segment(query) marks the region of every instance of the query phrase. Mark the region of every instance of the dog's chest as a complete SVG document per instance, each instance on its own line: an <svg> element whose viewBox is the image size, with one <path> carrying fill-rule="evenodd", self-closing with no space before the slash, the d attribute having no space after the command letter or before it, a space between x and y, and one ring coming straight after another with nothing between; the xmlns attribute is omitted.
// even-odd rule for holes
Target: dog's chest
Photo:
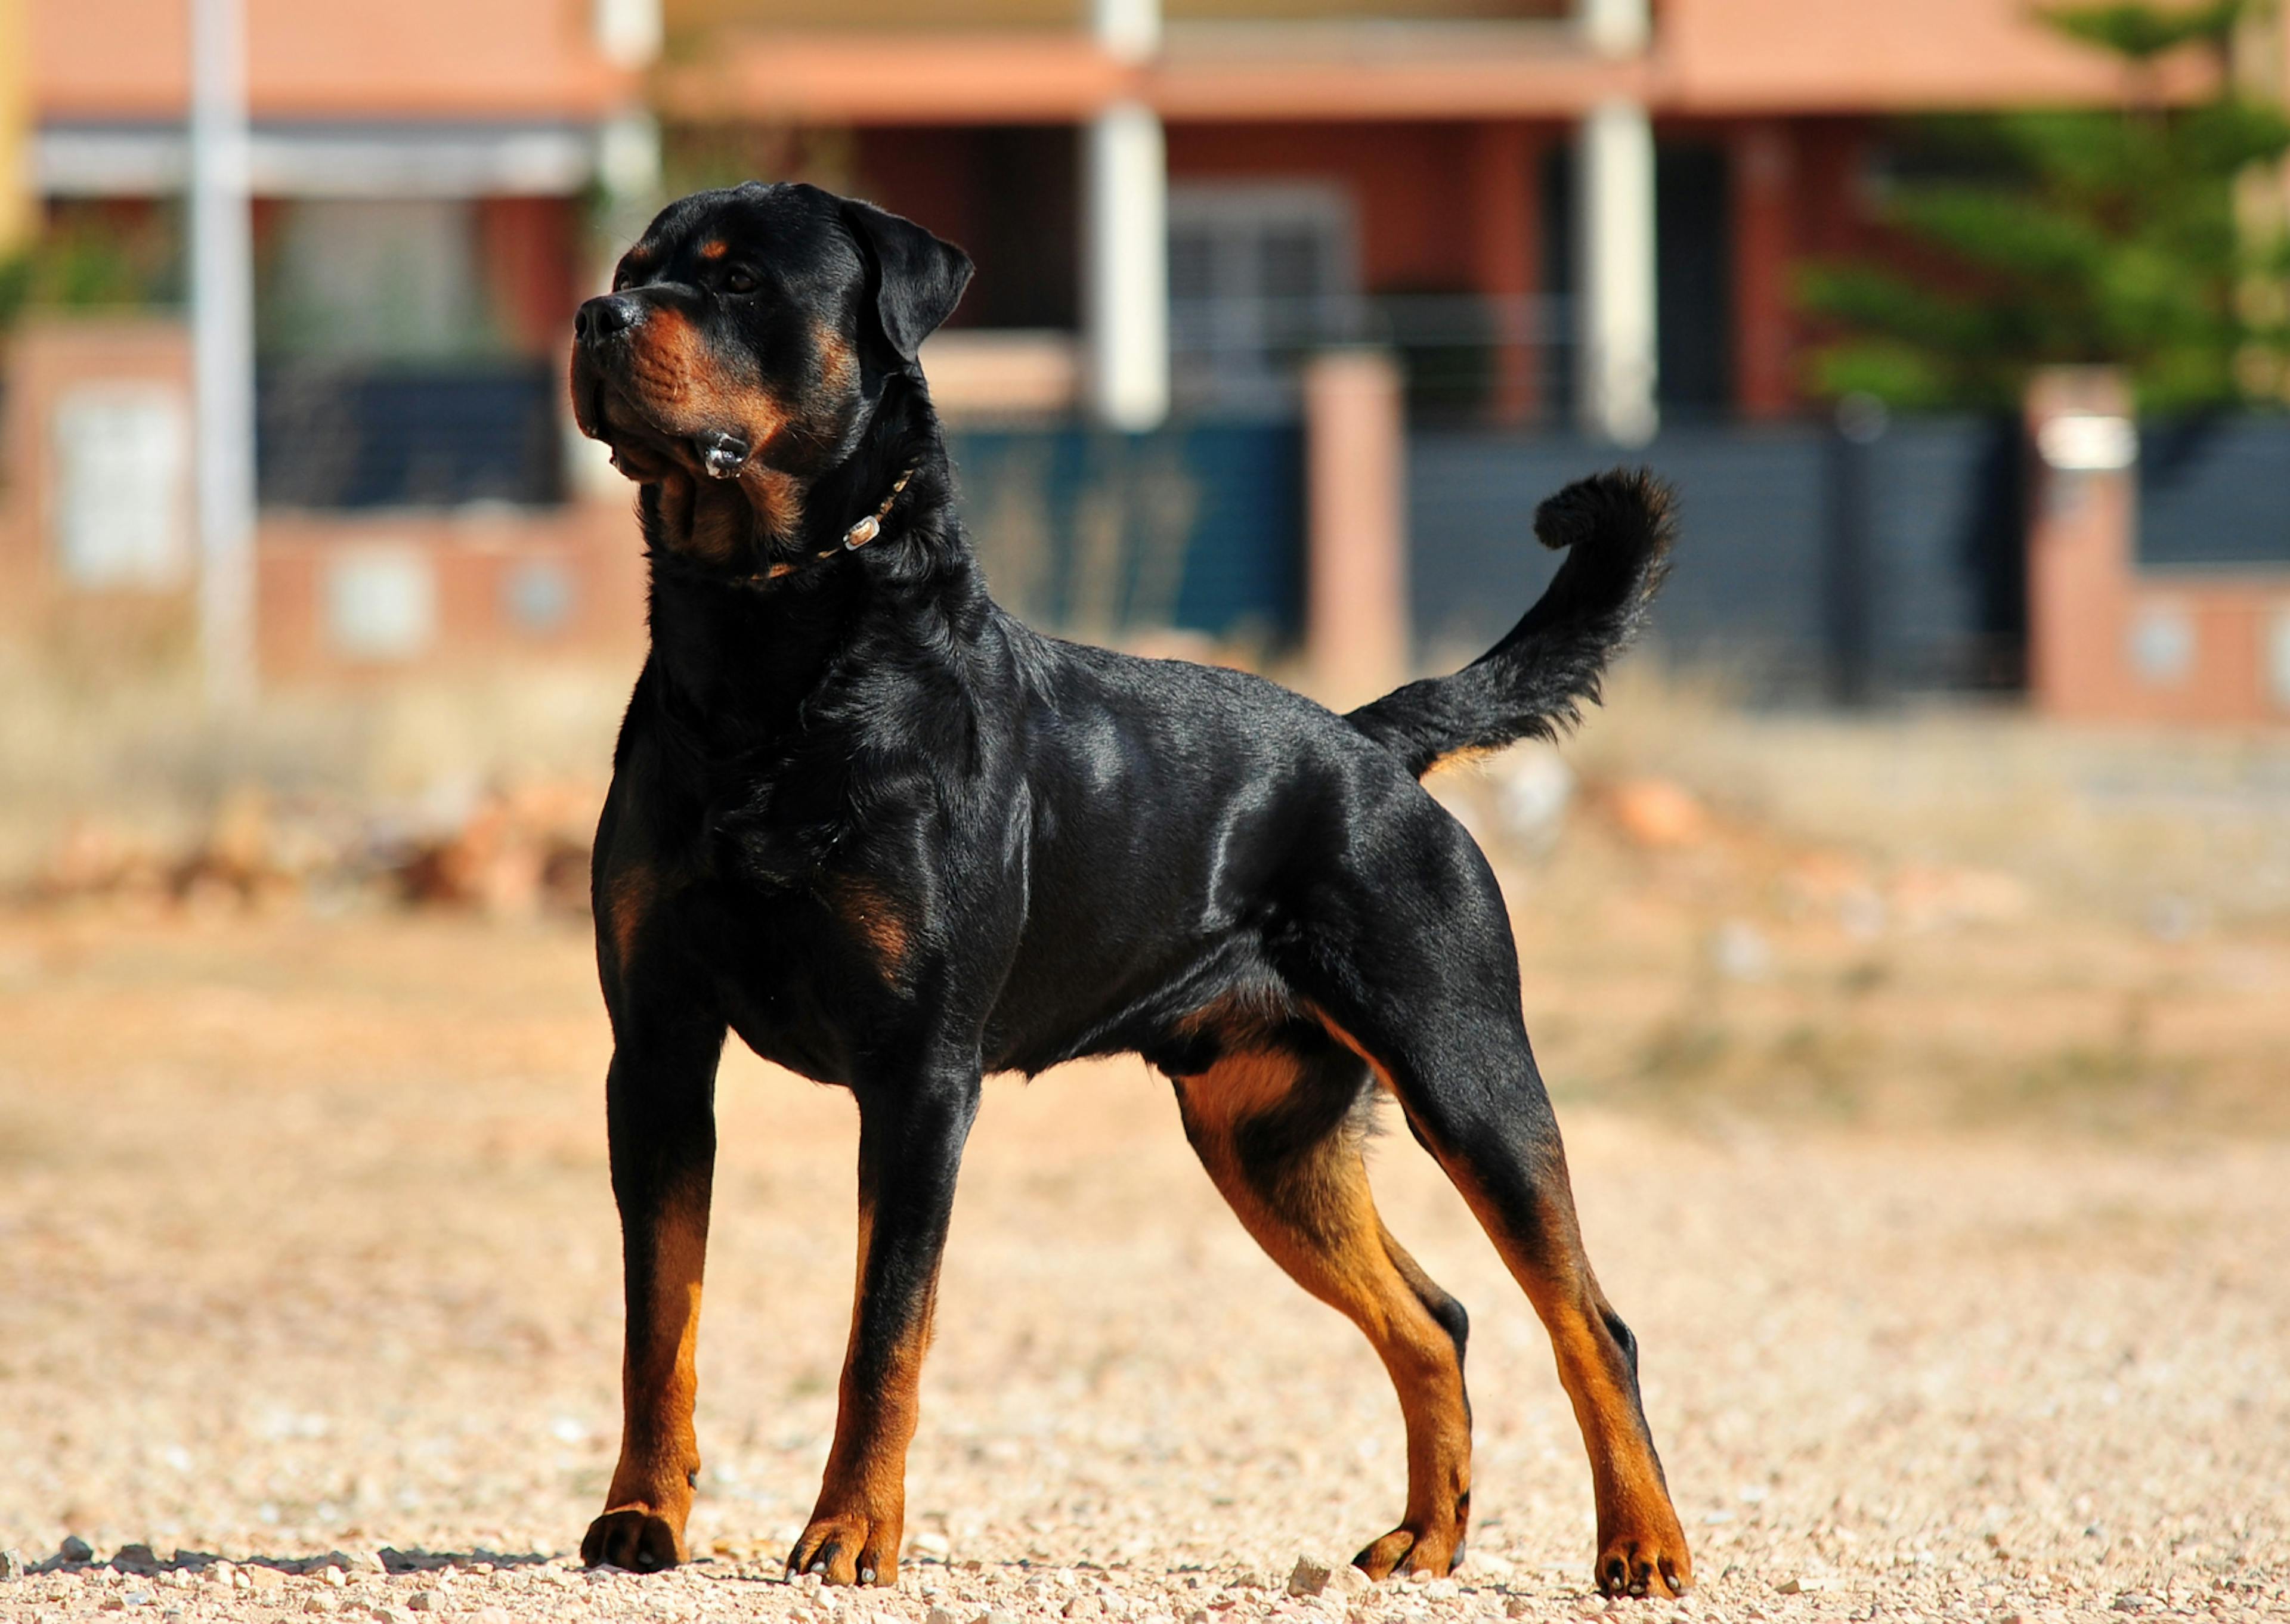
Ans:
<svg viewBox="0 0 2290 1624"><path fill-rule="evenodd" d="M740 1040L765 1060L820 1081L847 1081L853 1029L863 1017L866 988L842 966L850 950L838 938L832 915L808 893L794 890L763 891L735 882L717 886L704 910L709 923L692 967L712 983L713 1001Z"/></svg>
<svg viewBox="0 0 2290 1624"><path fill-rule="evenodd" d="M776 771L725 776L707 798L701 836L708 869L727 884L766 900L804 894L814 891L831 858L850 836L854 820L850 798L839 777L825 783L783 768Z"/></svg>

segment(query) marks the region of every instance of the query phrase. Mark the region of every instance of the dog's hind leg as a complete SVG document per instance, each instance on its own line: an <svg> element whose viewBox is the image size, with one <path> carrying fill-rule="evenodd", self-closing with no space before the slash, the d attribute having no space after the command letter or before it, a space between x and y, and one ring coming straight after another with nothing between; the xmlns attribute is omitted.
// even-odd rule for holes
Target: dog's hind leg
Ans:
<svg viewBox="0 0 2290 1624"><path fill-rule="evenodd" d="M1461 1306L1435 1284L1382 1225L1372 1201L1353 1112L1367 1080L1358 1060L1314 1033L1302 1041L1229 1052L1204 1072L1175 1079L1186 1132L1206 1170L1252 1236L1307 1291L1349 1316L1367 1335L1397 1388L1405 1423L1409 1483L1404 1521L1358 1554L1357 1564L1376 1579L1401 1570L1445 1575L1461 1556L1470 1508L1470 1421L1461 1366L1468 1319Z"/></svg>
<svg viewBox="0 0 2290 1624"><path fill-rule="evenodd" d="M1635 1338L1603 1295L1583 1247L1558 1131L1523 1032L1493 1018L1428 1004L1385 1027L1363 1012L1330 1012L1329 1028L1370 1062L1405 1109L1411 1128L1454 1182L1542 1320L1592 1468L1599 1546L1593 1578L1606 1595L1683 1594L1692 1582L1691 1559L1643 1412Z"/></svg>
<svg viewBox="0 0 2290 1624"><path fill-rule="evenodd" d="M1287 969L1290 984L1319 1013L1331 1034L1368 1063L1402 1105L1412 1129L1457 1187L1543 1322L1592 1467L1598 1543L1593 1578L1606 1595L1681 1595L1692 1583L1692 1561L1641 1405L1636 1340L1604 1296L1582 1245L1561 1138L1523 1028L1517 956L1501 895L1483 858L1458 827L1426 802L1423 820L1386 835L1374 876L1325 891Z"/></svg>

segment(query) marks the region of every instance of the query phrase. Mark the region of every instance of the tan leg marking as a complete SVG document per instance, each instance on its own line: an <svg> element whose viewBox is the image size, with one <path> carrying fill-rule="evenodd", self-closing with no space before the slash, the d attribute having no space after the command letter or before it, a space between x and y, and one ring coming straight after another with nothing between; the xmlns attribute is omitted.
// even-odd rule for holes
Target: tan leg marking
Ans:
<svg viewBox="0 0 2290 1624"><path fill-rule="evenodd" d="M693 1422L697 1387L696 1356L707 1229L704 1207L680 1191L659 1217L653 1256L649 1260L648 1319L632 1330L623 1368L624 1428L621 1452L608 1492L605 1510L582 1543L584 1560L630 1566L666 1566L685 1559L685 1532L701 1460Z"/></svg>
<svg viewBox="0 0 2290 1624"><path fill-rule="evenodd" d="M845 1359L839 1384L837 1427L818 1501L789 1561L795 1572L820 1571L829 1584L894 1584L903 1536L905 1460L919 1419L919 1382L931 1336L937 1282L926 1288L917 1316L893 1346L871 1384L861 1371L866 1283L874 1226L872 1205L862 1197L857 1252L857 1284Z"/></svg>

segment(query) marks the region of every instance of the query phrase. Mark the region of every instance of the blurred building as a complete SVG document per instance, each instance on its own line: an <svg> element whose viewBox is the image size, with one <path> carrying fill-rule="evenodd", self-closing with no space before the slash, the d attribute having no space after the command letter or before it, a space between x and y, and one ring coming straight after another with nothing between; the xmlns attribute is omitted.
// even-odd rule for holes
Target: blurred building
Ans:
<svg viewBox="0 0 2290 1624"><path fill-rule="evenodd" d="M390 498L443 502L484 496L532 502L561 493L552 381L572 309L586 281L582 198L597 186L641 100L642 42L614 38L615 14L645 8L552 0L248 0L247 12L260 357L267 374L265 498L287 504L359 505L395 480ZM168 236L187 171L188 22L186 0L36 0L32 9L33 174L53 232L93 253L132 252L146 235ZM351 469L314 446L330 412L436 422L436 443L403 448L421 471L391 469L386 451ZM166 282L180 275L163 248L142 273ZM482 380L463 405L450 397Z"/></svg>
<svg viewBox="0 0 2290 1624"><path fill-rule="evenodd" d="M672 171L697 184L760 168L865 194L965 244L981 272L952 332L933 344L933 380L955 416L1069 412L1111 425L1269 421L1295 412L1305 356L1347 345L1382 348L1397 361L1406 450L1395 509L1405 540L1405 611L1419 657L1480 648L1506 628L1546 565L1520 547L1526 514L1554 486L1637 447L1685 488L1690 540L1657 621L1673 652L1728 668L1755 692L1853 700L1929 688L2020 688L2027 676L2029 455L2017 422L1810 412L1803 362L1814 335L1793 298L1801 262L1901 252L1878 222L1904 114L2118 104L2126 88L2114 61L2042 26L2022 0L665 0L669 47L655 88ZM2121 544L2201 569L2255 552L2290 568L2290 534L2225 533L2256 451L2182 438L2169 499L2127 508L2146 528ZM1185 574L1189 587L1230 572L1259 515L1197 476L1205 513L1236 516ZM2290 675L2228 680L2235 718L2290 714ZM1211 628L1270 600L1256 588L1189 596L1180 620ZM2206 92L2203 62L2166 58L2146 91L2166 99ZM1165 244L1165 280L1129 275L1144 243ZM1051 480L1053 516L1069 527L1088 503ZM980 459L997 474L1004 448L982 429ZM2136 714L2096 698L2084 714Z"/></svg>
<svg viewBox="0 0 2290 1624"><path fill-rule="evenodd" d="M632 620L627 580L597 578L569 484L561 371L571 313L593 276L592 204L602 195L657 188L656 148L641 76L658 48L654 0L245 0L256 289L261 631L265 665L291 670L338 655L381 660L527 636L537 647ZM188 0L31 0L25 52L31 124L26 145L52 316L36 313L20 339L9 396L11 484L0 535L18 612L40 614L63 596L165 596L190 571L184 338L175 315L186 292L181 202L188 170Z"/></svg>
<svg viewBox="0 0 2290 1624"><path fill-rule="evenodd" d="M421 662L596 648L640 636L639 565L620 486L567 432L560 379L570 310L656 195L755 177L808 179L908 213L970 250L980 276L927 356L996 590L1023 612L1095 636L1173 626L1247 647L1324 646L1364 682L1493 637L1540 584L1525 516L1557 483L1639 454L1683 484L1692 538L1657 622L1669 647L1787 697L2022 684L2028 637L2028 442L2016 422L1810 412L1792 280L1804 260L1886 252L1878 218L1903 113L2116 102L2116 66L2035 23L2023 0L248 0L258 278L260 642L271 674L385 672ZM190 566L178 196L185 174L186 0L0 0L30 12L17 83L0 74L0 160L19 105L50 275L81 316L20 330L0 420L0 586L20 620L179 599ZM2178 435L2121 556L2208 570L2230 513L2238 580L2290 565L2278 505L2245 500L2273 444L2262 426L2230 441ZM2159 93L2199 93L2200 63L2166 62ZM1314 356L1381 351L1381 368L1313 368ZM2290 713L2290 674L2246 704ZM1359 571L1359 591L1322 591L1334 569Z"/></svg>
<svg viewBox="0 0 2290 1624"><path fill-rule="evenodd" d="M1362 339L1397 347L1418 419L1543 422L1579 415L1625 439L1643 438L1656 418L1780 417L1800 406L1791 263L1865 246L1871 196L1886 184L1886 118L1915 110L2114 102L2122 86L2108 61L2034 25L2023 0L666 0L669 49L657 98L672 138L695 162L762 149L919 218L971 249L981 275L961 319L983 329L1084 332L1080 384L1113 340L1093 328L1166 323L1179 406L1246 407L1280 397L1294 352ZM1166 163L1122 177L1133 189L1162 184L1168 253L1165 316L1093 296L1099 224L1097 148L1143 116Z"/></svg>

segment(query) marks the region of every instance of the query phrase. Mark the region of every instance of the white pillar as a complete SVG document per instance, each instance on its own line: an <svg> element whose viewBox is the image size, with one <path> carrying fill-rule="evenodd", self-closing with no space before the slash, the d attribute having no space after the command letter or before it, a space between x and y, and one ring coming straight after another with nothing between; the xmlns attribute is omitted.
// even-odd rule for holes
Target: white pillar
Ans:
<svg viewBox="0 0 2290 1624"><path fill-rule="evenodd" d="M196 434L196 504L200 552L198 622L204 674L209 702L225 708L252 699L256 684L254 535L255 517L253 316L246 84L246 51L242 0L192 0L190 149L191 283Z"/></svg>
<svg viewBox="0 0 2290 1624"><path fill-rule="evenodd" d="M1579 0L1578 26L1590 46L1605 55L1632 56L1644 50L1650 41L1651 24L1648 0Z"/></svg>
<svg viewBox="0 0 2290 1624"><path fill-rule="evenodd" d="M597 180L604 198L609 264L642 228L660 205L662 185L661 141L657 120L643 100L640 82L630 79L626 103L599 124L597 132ZM661 0L594 0L595 33L601 52L618 68L633 76L650 67L659 58L663 30Z"/></svg>
<svg viewBox="0 0 2290 1624"><path fill-rule="evenodd" d="M613 65L631 73L649 68L659 57L664 33L661 0L594 0L592 18L594 32L600 51Z"/></svg>
<svg viewBox="0 0 2290 1624"><path fill-rule="evenodd" d="M1654 151L1650 119L1643 105L1617 100L1594 108L1581 125L1577 188L1579 398L1584 428L1595 436L1625 444L1641 444L1652 438L1659 425L1657 403L1657 298Z"/></svg>
<svg viewBox="0 0 2290 1624"><path fill-rule="evenodd" d="M1122 100L1102 110L1084 130L1082 289L1089 399L1093 413L1109 427L1133 431L1150 430L1166 419L1170 400L1166 176L1165 138L1158 115L1139 100ZM1158 0L1093 0L1093 31L1101 45L1123 62L1142 62L1159 47Z"/></svg>
<svg viewBox="0 0 2290 1624"><path fill-rule="evenodd" d="M1162 18L1159 0L1092 0L1092 28L1098 43L1118 60L1133 63L1148 59L1160 48Z"/></svg>

